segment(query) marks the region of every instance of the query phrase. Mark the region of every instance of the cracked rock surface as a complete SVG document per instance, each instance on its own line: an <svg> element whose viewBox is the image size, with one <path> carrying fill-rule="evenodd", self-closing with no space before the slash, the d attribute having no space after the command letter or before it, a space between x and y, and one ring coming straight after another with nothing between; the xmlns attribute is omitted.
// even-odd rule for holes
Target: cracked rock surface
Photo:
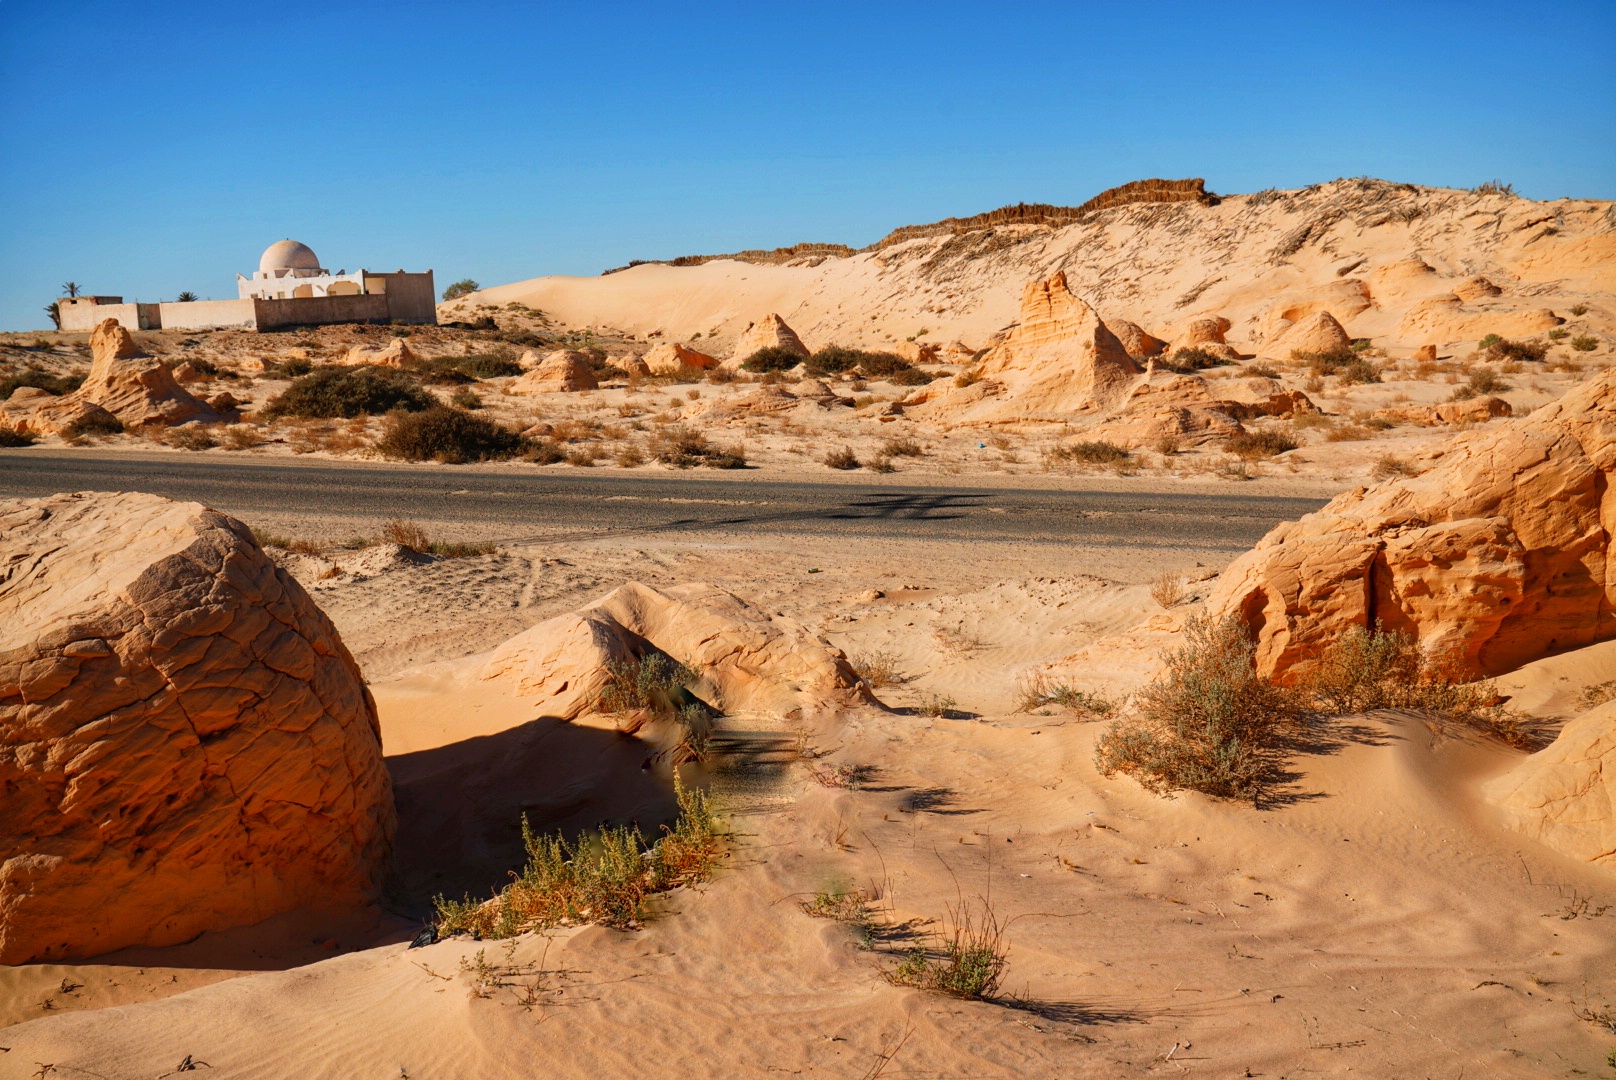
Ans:
<svg viewBox="0 0 1616 1080"><path fill-rule="evenodd" d="M336 629L300 586L265 555L242 523L198 505L131 493L78 493L0 504L0 964L84 957L131 945L168 945L207 931L254 923L297 906L336 910L366 901L383 874L395 818L374 703Z"/></svg>

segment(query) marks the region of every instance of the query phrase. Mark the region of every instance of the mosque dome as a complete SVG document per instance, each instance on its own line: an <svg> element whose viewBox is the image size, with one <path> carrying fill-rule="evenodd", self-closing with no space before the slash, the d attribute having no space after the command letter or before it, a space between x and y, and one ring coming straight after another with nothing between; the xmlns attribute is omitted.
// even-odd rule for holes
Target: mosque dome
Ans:
<svg viewBox="0 0 1616 1080"><path fill-rule="evenodd" d="M269 272L287 270L321 270L318 258L311 248L300 242L289 239L285 239L269 246L264 252L261 258L259 268L260 272Z"/></svg>

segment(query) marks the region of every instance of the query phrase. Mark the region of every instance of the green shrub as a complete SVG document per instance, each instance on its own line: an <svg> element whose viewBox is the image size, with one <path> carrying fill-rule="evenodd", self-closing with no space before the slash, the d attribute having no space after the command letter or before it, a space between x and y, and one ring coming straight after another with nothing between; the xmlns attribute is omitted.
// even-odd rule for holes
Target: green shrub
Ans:
<svg viewBox="0 0 1616 1080"><path fill-rule="evenodd" d="M480 284L473 279L467 278L450 284L443 290L442 297L443 301L451 301L480 290Z"/></svg>
<svg viewBox="0 0 1616 1080"><path fill-rule="evenodd" d="M1279 430L1270 429L1261 431L1241 433L1230 437L1223 443L1223 449L1244 461L1251 461L1271 457L1296 449L1299 444L1291 435Z"/></svg>
<svg viewBox="0 0 1616 1080"><path fill-rule="evenodd" d="M1058 460L1079 462L1089 464L1113 464L1128 460L1132 456L1128 450L1116 444L1104 440L1099 441L1082 441L1050 450L1049 456Z"/></svg>
<svg viewBox="0 0 1616 1080"><path fill-rule="evenodd" d="M1358 354L1349 347L1340 347L1334 349L1319 351L1292 350L1291 360L1306 363L1311 374L1320 376L1334 374L1342 367L1360 360Z"/></svg>
<svg viewBox="0 0 1616 1080"><path fill-rule="evenodd" d="M1193 615L1185 621L1184 645L1165 654L1166 674L1137 694L1134 714L1111 724L1096 746L1096 765L1106 777L1121 773L1132 776L1148 790L1160 795L1187 788L1223 798L1254 797L1271 781L1277 760L1276 741L1298 715L1292 695L1256 675L1253 646L1241 622L1232 616L1219 620Z"/></svg>
<svg viewBox="0 0 1616 1080"><path fill-rule="evenodd" d="M680 705L678 691L697 679L697 674L686 666L659 652L651 652L640 658L607 663L607 682L595 704L603 713L617 714L645 710L671 716Z"/></svg>
<svg viewBox="0 0 1616 1080"><path fill-rule="evenodd" d="M263 414L267 419L286 416L313 419L349 418L398 410L419 411L438 407L438 400L402 373L383 368L367 366L351 367L332 366L321 368L295 379L288 388L268 403Z"/></svg>
<svg viewBox="0 0 1616 1080"><path fill-rule="evenodd" d="M927 371L919 368L911 367L895 373L888 377L888 381L897 386L914 386L927 385L939 378L944 377L943 373Z"/></svg>
<svg viewBox="0 0 1616 1080"><path fill-rule="evenodd" d="M522 437L493 422L460 409L435 405L418 412L393 412L387 416L383 433L377 445L386 456L412 461L432 460L450 464L506 458L515 455L522 447Z"/></svg>
<svg viewBox="0 0 1616 1080"><path fill-rule="evenodd" d="M467 410L477 410L483 407L482 401L475 392L462 386L451 395L450 402L454 407Z"/></svg>
<svg viewBox="0 0 1616 1080"><path fill-rule="evenodd" d="M825 347L812 354L805 363L807 373L814 376L837 375L851 371L858 367L860 359L864 355L862 351L833 344Z"/></svg>
<svg viewBox="0 0 1616 1080"><path fill-rule="evenodd" d="M16 390L25 387L36 388L58 395L70 393L78 389L84 380L84 375L57 376L41 370L32 368L0 378L0 400L8 400Z"/></svg>
<svg viewBox="0 0 1616 1080"><path fill-rule="evenodd" d="M1495 394L1510 389L1510 385L1500 378L1497 372L1490 367L1480 366L1469 372L1467 388L1475 394Z"/></svg>
<svg viewBox="0 0 1616 1080"><path fill-rule="evenodd" d="M1164 356L1159 362L1165 368L1180 373L1187 373L1225 365L1230 362L1205 350L1192 346L1178 349L1169 357Z"/></svg>
<svg viewBox="0 0 1616 1080"><path fill-rule="evenodd" d="M1336 372L1343 384L1374 384L1382 381L1379 369L1371 362L1360 357L1356 357L1347 363L1339 367Z"/></svg>
<svg viewBox="0 0 1616 1080"><path fill-rule="evenodd" d="M743 370L755 373L779 372L791 369L802 363L802 357L792 350L778 346L771 346L757 351L748 356L740 365Z"/></svg>
<svg viewBox="0 0 1616 1080"><path fill-rule="evenodd" d="M314 369L314 364L306 358L294 357L280 362L274 369L274 374L279 377L290 379L295 379L310 374Z"/></svg>
<svg viewBox="0 0 1616 1080"><path fill-rule="evenodd" d="M1484 351L1504 341L1500 334L1490 333L1478 341L1478 350Z"/></svg>
<svg viewBox="0 0 1616 1080"><path fill-rule="evenodd" d="M1568 343L1573 350L1580 352L1586 352L1593 351L1598 345L1598 340L1590 335L1578 335L1571 338Z"/></svg>
<svg viewBox="0 0 1616 1080"><path fill-rule="evenodd" d="M440 357L416 361L409 369L420 376L424 381L443 384L467 383L472 381L502 377L520 375L523 370L520 364L510 357L496 354L479 354L466 356Z"/></svg>
<svg viewBox="0 0 1616 1080"><path fill-rule="evenodd" d="M1003 928L990 905L983 900L981 914L974 914L965 906L950 910L943 935L931 947L921 944L911 949L897 967L886 975L893 984L966 999L990 999L996 994L1007 962L1007 949L1003 936Z"/></svg>
<svg viewBox="0 0 1616 1080"><path fill-rule="evenodd" d="M1483 350L1489 359L1498 362L1536 362L1544 360L1548 347L1545 343L1516 341L1499 338L1484 346Z"/></svg>

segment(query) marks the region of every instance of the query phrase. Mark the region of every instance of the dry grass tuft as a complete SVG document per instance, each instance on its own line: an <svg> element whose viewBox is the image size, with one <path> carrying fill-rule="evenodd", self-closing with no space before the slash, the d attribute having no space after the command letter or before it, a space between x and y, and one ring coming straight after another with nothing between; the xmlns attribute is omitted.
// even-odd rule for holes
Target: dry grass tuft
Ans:
<svg viewBox="0 0 1616 1080"><path fill-rule="evenodd" d="M1151 597L1163 608L1171 608L1181 601L1186 594L1182 575L1176 572L1164 571L1153 580L1149 589Z"/></svg>
<svg viewBox="0 0 1616 1080"><path fill-rule="evenodd" d="M860 679L872 688L901 685L905 680L899 669L900 660L896 653L888 650L873 650L869 652L851 655L848 659L849 664Z"/></svg>
<svg viewBox="0 0 1616 1080"><path fill-rule="evenodd" d="M1045 713L1050 706L1063 708L1075 716L1099 718L1112 714L1115 704L1102 696L1074 689L1064 683L1057 683L1047 674L1040 672L1024 675L1018 681L1016 711L1022 713Z"/></svg>
<svg viewBox="0 0 1616 1080"><path fill-rule="evenodd" d="M902 962L885 976L892 984L965 999L990 999L996 995L1007 963L1008 945L1004 938L1004 929L989 901L981 900L979 912L964 904L949 910L943 934L930 946L918 945L911 949Z"/></svg>
<svg viewBox="0 0 1616 1080"><path fill-rule="evenodd" d="M433 540L421 526L413 521L395 518L388 521L382 529L382 538L420 554L427 554L442 558L454 558L487 555L497 551L497 545L482 543L449 542Z"/></svg>

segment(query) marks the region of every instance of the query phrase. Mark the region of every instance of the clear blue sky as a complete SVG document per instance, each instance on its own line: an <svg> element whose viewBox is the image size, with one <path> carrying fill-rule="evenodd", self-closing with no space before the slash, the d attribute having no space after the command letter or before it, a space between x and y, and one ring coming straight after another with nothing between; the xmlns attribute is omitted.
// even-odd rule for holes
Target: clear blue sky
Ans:
<svg viewBox="0 0 1616 1080"><path fill-rule="evenodd" d="M61 281L138 300L170 299L182 289L227 298L267 244L286 235L309 243L331 269L433 269L441 285L468 275L487 285L549 273L592 273L630 260L822 240L865 245L893 227L1025 201L1073 203L1132 178L1204 176L1219 193L1287 187L1360 174L1441 186L1469 186L1497 176L1531 197L1616 197L1616 4L1515 2L887 4L164 3L0 2L0 329L39 328Z"/></svg>

